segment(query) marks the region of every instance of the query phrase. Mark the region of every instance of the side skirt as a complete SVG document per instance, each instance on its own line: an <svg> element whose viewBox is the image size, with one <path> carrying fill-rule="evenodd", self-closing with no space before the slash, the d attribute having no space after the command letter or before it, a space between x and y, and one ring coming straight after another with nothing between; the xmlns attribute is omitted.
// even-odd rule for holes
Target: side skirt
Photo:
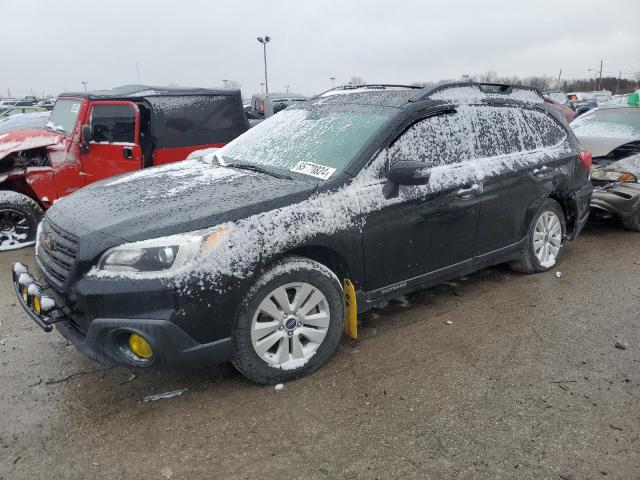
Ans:
<svg viewBox="0 0 640 480"><path fill-rule="evenodd" d="M526 237L519 241L497 250L483 254L461 262L427 273L368 292L359 289L356 293L358 313L362 313L385 301L396 298L402 295L416 291L432 287L443 282L463 276L491 266L518 260L525 247Z"/></svg>

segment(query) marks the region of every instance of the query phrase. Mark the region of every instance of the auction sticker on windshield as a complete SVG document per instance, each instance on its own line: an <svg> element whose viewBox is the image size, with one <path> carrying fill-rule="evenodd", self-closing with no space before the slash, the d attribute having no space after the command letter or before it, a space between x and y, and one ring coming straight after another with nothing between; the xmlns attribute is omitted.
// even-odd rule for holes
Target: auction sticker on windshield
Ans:
<svg viewBox="0 0 640 480"><path fill-rule="evenodd" d="M317 164L309 162L300 161L289 170L295 172L304 174L325 180L329 179L336 170L335 168L330 167Z"/></svg>

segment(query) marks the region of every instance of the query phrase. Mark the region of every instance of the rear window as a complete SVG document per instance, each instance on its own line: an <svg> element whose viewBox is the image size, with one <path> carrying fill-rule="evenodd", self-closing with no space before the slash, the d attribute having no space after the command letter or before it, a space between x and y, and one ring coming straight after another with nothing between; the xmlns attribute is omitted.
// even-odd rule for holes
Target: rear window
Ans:
<svg viewBox="0 0 640 480"><path fill-rule="evenodd" d="M153 109L152 125L158 148L172 148L219 143L227 143L245 131L249 127L240 100L230 96L216 95L194 95L190 96L174 96L146 97Z"/></svg>

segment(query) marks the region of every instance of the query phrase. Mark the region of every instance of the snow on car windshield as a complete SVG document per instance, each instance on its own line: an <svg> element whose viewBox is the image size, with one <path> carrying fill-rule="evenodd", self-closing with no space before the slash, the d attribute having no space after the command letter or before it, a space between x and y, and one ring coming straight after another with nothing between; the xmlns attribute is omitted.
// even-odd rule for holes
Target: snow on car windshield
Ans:
<svg viewBox="0 0 640 480"><path fill-rule="evenodd" d="M58 99L50 115L49 120L45 126L58 132L63 132L68 134L72 132L80 109L81 101L80 99Z"/></svg>
<svg viewBox="0 0 640 480"><path fill-rule="evenodd" d="M307 162L341 171L347 165L391 114L391 109L376 107L343 106L339 108L332 106L307 106L299 108L287 109L256 126L220 150L217 155L226 163L238 162L290 170L301 162Z"/></svg>
<svg viewBox="0 0 640 480"><path fill-rule="evenodd" d="M578 137L594 137L617 138L625 139L628 138L640 138L640 108L634 108L620 107L622 108L599 109L579 117L571 123L571 126Z"/></svg>

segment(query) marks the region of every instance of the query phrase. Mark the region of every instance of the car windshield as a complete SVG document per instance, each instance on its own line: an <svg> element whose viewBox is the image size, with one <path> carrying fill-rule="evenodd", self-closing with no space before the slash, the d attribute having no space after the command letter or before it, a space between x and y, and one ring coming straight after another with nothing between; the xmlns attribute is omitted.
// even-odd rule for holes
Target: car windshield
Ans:
<svg viewBox="0 0 640 480"><path fill-rule="evenodd" d="M307 104L284 110L254 127L219 151L218 156L227 164L247 164L259 167L298 172L326 180L332 174L345 168L376 131L393 113L393 108L353 105L342 105L338 108L330 105L311 105ZM313 167L329 173L317 175Z"/></svg>
<svg viewBox="0 0 640 480"><path fill-rule="evenodd" d="M624 108L598 109L582 116L570 124L578 137L599 137L622 138L631 138L640 137L640 108Z"/></svg>
<svg viewBox="0 0 640 480"><path fill-rule="evenodd" d="M60 132L70 134L73 130L80 108L82 99L60 99L55 103L46 126L50 129Z"/></svg>

